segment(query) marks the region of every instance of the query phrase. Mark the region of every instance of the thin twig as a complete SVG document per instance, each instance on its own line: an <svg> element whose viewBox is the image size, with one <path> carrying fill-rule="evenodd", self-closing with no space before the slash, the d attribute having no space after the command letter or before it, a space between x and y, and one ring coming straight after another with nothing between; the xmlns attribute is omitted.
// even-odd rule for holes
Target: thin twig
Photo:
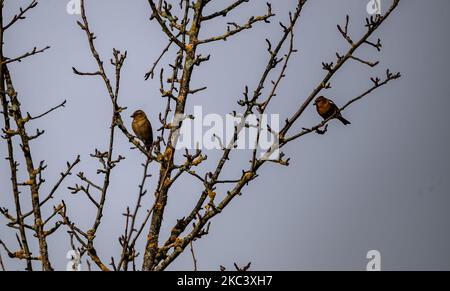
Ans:
<svg viewBox="0 0 450 291"><path fill-rule="evenodd" d="M191 254L193 259L194 271L197 271L197 262L194 251L193 245L193 241L191 241L190 244L190 248Z"/></svg>
<svg viewBox="0 0 450 291"><path fill-rule="evenodd" d="M0 266L2 270L2 271L6 271L5 267L4 266L3 260L1 254L1 249L0 251Z"/></svg>
<svg viewBox="0 0 450 291"><path fill-rule="evenodd" d="M37 49L35 46L32 51L26 53L18 57L12 59L6 58L2 62L3 65L9 64L15 62L20 62L24 59L34 55L42 53L47 50L50 49L50 46L46 46L46 47L41 49Z"/></svg>
<svg viewBox="0 0 450 291"><path fill-rule="evenodd" d="M7 30L9 28L19 20L25 19L25 16L24 16L27 11L37 6L38 4L39 3L35 0L33 0L24 10L21 6L20 8L20 12L18 14L14 15L13 19L5 26L4 25L3 30Z"/></svg>

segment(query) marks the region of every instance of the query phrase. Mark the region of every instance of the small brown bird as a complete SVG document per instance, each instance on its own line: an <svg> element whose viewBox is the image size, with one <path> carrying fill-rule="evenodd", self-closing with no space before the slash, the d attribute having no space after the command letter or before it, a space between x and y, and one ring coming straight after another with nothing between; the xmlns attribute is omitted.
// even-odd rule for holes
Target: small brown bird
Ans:
<svg viewBox="0 0 450 291"><path fill-rule="evenodd" d="M339 108L337 107L333 101L328 99L323 96L320 96L315 100L314 104L316 107L317 111L321 117L325 120L329 118L334 115L334 119L335 118L339 120L345 125L351 124L349 121L342 117L341 113L339 112Z"/></svg>
<svg viewBox="0 0 450 291"><path fill-rule="evenodd" d="M144 111L140 110L136 110L131 117L133 118L132 124L132 128L137 137L141 140L142 140L147 150L150 150L152 146L153 142L153 134L151 124L146 115Z"/></svg>

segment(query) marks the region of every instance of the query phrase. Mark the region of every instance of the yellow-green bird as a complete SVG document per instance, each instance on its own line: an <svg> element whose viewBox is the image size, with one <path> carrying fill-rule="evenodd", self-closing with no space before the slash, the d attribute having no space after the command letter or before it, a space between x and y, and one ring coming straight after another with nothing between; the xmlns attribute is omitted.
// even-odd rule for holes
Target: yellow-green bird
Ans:
<svg viewBox="0 0 450 291"><path fill-rule="evenodd" d="M151 124L146 115L144 111L140 110L136 110L131 116L133 119L132 124L132 128L137 137L143 142L147 150L150 150L152 146L153 142L153 134Z"/></svg>
<svg viewBox="0 0 450 291"><path fill-rule="evenodd" d="M341 112L340 114L339 109L333 101L324 97L325 96L320 96L315 100L314 104L316 107L316 109L320 116L325 120L333 116L337 119L341 121L344 125L348 125L351 124L349 121L342 117Z"/></svg>

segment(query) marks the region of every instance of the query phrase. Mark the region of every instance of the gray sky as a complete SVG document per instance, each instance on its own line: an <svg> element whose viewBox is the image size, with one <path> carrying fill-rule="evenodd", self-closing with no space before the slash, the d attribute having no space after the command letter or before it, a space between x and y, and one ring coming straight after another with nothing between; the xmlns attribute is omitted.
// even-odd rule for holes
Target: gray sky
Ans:
<svg viewBox="0 0 450 291"><path fill-rule="evenodd" d="M284 152L292 159L289 167L265 165L258 178L213 221L210 234L194 243L200 270L217 270L221 264L231 269L233 262L244 264L251 261L253 270L365 270L367 252L372 249L381 251L383 270L450 270L450 230L449 164L450 132L447 127L447 110L450 105L448 76L449 60L449 1L441 0L430 1L404 0L375 36L382 38L383 48L381 54L367 46L356 55L380 60L380 65L372 71L358 63L347 64L332 81L333 89L324 92L340 106L370 86L369 76L383 75L386 68L402 72L403 77L346 110L344 116L353 123L346 127L333 121L326 136L309 135L287 146ZM83 171L93 178L98 165L89 155L97 148L106 150L111 110L109 98L102 82L97 78L75 76L71 69L72 65L83 71L96 70L83 33L75 23L79 17L65 13L68 0L47 0L42 2L27 17L8 32L5 39L5 56L18 56L33 47L52 46L51 50L10 67L24 110L39 113L67 98L67 107L33 124L47 132L31 145L35 159L46 159L47 165L45 194L69 161L81 153L82 163L74 172ZM150 14L147 1L87 0L87 10L91 28L97 35L97 48L106 63L115 48L128 51L121 87L120 104L128 107L125 117L138 108L144 109L154 125L158 126L158 114L166 104L159 94L159 80L144 81L143 77L166 44L166 40L157 23L148 21ZM335 51L344 52L348 47L335 28L337 23L343 24L346 14L351 15L350 32L355 38L363 34L366 0L316 0L307 4L296 30L296 47L299 51L290 64L283 84L269 111L281 115L281 120L290 115L323 77L322 61L335 61ZM275 42L280 36L279 20L286 21L288 10L294 8L296 0L272 1L276 15L271 24L256 24L254 28L228 40L203 48L202 53L211 55L211 61L203 64L193 75L194 87L208 86L208 90L190 97L187 106L189 114L195 105L202 105L204 112L224 114L240 108L237 104L245 85L254 88L268 58L264 38L270 38ZM119 254L118 236L122 233L124 222L121 214L127 206L134 205L141 176L142 155L135 150L129 150L128 140L118 133L116 150L128 158L114 170L103 223L95 243L99 254L108 264L110 256ZM195 180L186 177L170 193L162 231L164 240L177 218L185 216L202 190ZM69 204L69 215L84 229L93 223L95 210L84 196L72 196L66 187L78 182L74 174L58 192L53 204L63 199ZM244 22L251 14L265 13L265 1L251 1L235 13L204 26L203 37L223 32L227 21ZM4 141L0 145L0 205L13 209L8 166L4 159L6 147ZM49 241L54 268L65 269L65 255L69 248L68 238L64 228ZM248 164L249 152L238 152L224 173L224 177L235 178ZM192 270L192 260L188 250L171 266L170 270ZM316 124L320 119L310 107L293 131ZM9 19L25 1L6 1L5 18ZM2 218L0 237L14 247L15 239ZM158 168L153 164L148 190L154 189ZM23 265L6 259L7 269L23 269ZM219 152L211 151L206 166L216 163ZM216 1L210 9L223 7L231 1ZM164 65L172 59L173 53L163 60ZM382 1L385 10L390 1ZM144 201L149 207L151 195ZM143 241L138 249L143 253Z"/></svg>

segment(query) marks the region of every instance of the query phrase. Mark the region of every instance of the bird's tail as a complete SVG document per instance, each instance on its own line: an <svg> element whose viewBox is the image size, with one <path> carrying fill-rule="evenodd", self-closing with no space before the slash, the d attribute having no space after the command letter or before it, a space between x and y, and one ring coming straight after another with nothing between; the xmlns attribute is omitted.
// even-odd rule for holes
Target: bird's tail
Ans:
<svg viewBox="0 0 450 291"><path fill-rule="evenodd" d="M350 122L341 116L340 115L336 118L339 120L345 125L348 125L352 123Z"/></svg>
<svg viewBox="0 0 450 291"><path fill-rule="evenodd" d="M152 149L153 143L153 134L151 134L149 138L148 138L143 142L145 142L145 146L148 151L150 151ZM151 127L150 130L151 132Z"/></svg>

